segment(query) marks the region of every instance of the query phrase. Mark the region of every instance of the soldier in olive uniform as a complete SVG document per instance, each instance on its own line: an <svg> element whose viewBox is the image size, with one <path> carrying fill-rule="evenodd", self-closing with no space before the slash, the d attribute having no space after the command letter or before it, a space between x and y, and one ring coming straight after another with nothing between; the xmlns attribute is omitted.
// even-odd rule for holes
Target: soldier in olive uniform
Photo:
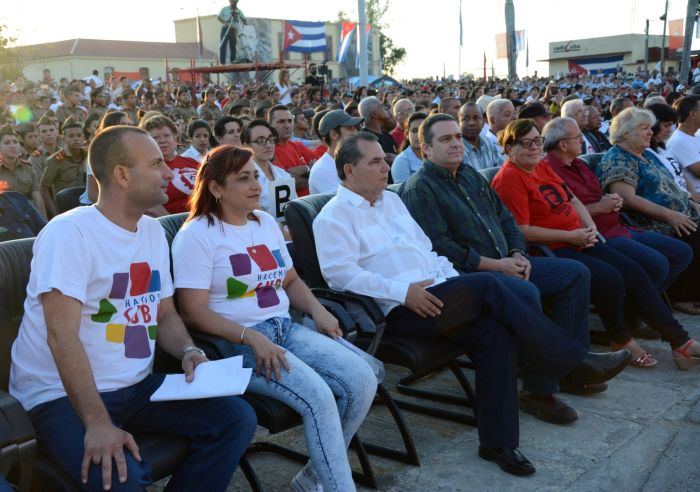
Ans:
<svg viewBox="0 0 700 492"><path fill-rule="evenodd" d="M109 109L107 105L109 101L108 100L108 96L103 87L98 87L91 92L91 103L90 107L88 111L88 116L94 114L98 114L100 121L108 111Z"/></svg>
<svg viewBox="0 0 700 492"><path fill-rule="evenodd" d="M87 111L80 105L80 89L76 86L71 85L64 89L64 103L56 111L56 116L58 120L59 127L62 127L63 124L70 116L82 122L87 115Z"/></svg>
<svg viewBox="0 0 700 492"><path fill-rule="evenodd" d="M0 180L6 183L8 191L16 191L23 194L32 201L39 212L44 217L46 217L46 211L40 190L39 180L34 171L30 163L24 160L20 159L20 147L19 140L16 133L8 126L6 125L0 128Z"/></svg>
<svg viewBox="0 0 700 492"><path fill-rule="evenodd" d="M149 110L159 112L164 115L168 116L171 112L173 108L168 102L168 97L166 91L161 87L157 87L154 92L154 103Z"/></svg>
<svg viewBox="0 0 700 492"><path fill-rule="evenodd" d="M40 145L30 156L29 161L35 172L39 181L40 181L46 167L47 159L58 150L58 131L56 126L52 120L56 118L52 111L48 111L37 123L37 133Z"/></svg>
<svg viewBox="0 0 700 492"><path fill-rule="evenodd" d="M41 192L50 217L57 215L57 210L54 199L55 195L62 190L71 187L85 186L87 153L84 149L84 135L81 121L71 118L65 121L61 132L65 143L64 147L49 158L41 182Z"/></svg>
<svg viewBox="0 0 700 492"><path fill-rule="evenodd" d="M122 101L121 111L125 113L131 121L131 125L138 125L140 120L139 113L139 109L137 105L137 97L136 92L132 89L127 89L122 92L122 96L123 102Z"/></svg>
<svg viewBox="0 0 700 492"><path fill-rule="evenodd" d="M15 126L15 132L17 133L21 146L20 155L20 159L27 161L38 148L40 144L35 125L32 123L23 123Z"/></svg>
<svg viewBox="0 0 700 492"><path fill-rule="evenodd" d="M169 116L174 120L183 120L184 122L188 122L192 119L198 119L199 117L196 110L191 103L192 99L189 90L186 86L181 86L178 88L177 101L176 105L172 110Z"/></svg>

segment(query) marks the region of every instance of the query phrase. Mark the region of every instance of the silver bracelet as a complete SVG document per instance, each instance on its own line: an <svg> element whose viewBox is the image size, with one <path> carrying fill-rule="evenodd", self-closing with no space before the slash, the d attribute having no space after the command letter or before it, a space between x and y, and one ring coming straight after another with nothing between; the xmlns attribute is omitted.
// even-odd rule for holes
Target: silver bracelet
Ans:
<svg viewBox="0 0 700 492"><path fill-rule="evenodd" d="M206 355L204 351L200 348L195 346L186 346L181 352L181 357L184 358L184 357L188 352L195 351L197 352L204 357L206 357Z"/></svg>
<svg viewBox="0 0 700 492"><path fill-rule="evenodd" d="M240 339L240 343L243 344L244 340L245 332L246 334L247 327L244 327L241 333Z"/></svg>

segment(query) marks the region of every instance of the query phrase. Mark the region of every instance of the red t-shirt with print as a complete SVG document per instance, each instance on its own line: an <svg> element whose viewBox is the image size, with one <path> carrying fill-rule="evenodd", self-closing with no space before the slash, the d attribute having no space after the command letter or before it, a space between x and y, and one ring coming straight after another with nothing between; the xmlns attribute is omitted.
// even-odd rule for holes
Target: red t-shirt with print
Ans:
<svg viewBox="0 0 700 492"><path fill-rule="evenodd" d="M174 174L173 178L169 184L166 192L169 198L168 202L164 205L165 209L171 214L181 213L189 211L188 201L194 187L196 176L200 163L193 159L187 157L177 156L171 161L166 161L167 166L172 170Z"/></svg>
<svg viewBox="0 0 700 492"><path fill-rule="evenodd" d="M532 172L526 172L509 161L507 161L493 179L492 186L514 216L518 224L522 224L552 229L571 231L583 227L577 212L570 201L572 196L563 180L544 162L539 163ZM548 245L552 249L571 245L564 243L553 243Z"/></svg>

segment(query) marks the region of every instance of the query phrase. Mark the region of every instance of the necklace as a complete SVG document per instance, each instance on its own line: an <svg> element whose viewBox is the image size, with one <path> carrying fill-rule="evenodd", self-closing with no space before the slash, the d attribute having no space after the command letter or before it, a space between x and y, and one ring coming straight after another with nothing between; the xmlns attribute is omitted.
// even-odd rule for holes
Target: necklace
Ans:
<svg viewBox="0 0 700 492"><path fill-rule="evenodd" d="M245 226L233 226L232 224L232 229L236 236L245 244L249 242L237 231L238 227L244 227L248 230L250 239L250 244L249 246L252 253L256 255L256 248L254 248L254 243L253 232L250 226L250 219Z"/></svg>

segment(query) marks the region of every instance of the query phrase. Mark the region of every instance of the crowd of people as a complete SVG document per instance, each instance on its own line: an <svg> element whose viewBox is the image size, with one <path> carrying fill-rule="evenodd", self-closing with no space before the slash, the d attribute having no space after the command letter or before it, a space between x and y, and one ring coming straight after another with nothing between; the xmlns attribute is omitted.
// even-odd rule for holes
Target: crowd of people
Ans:
<svg viewBox="0 0 700 492"><path fill-rule="evenodd" d="M295 491L355 490L346 450L372 403L378 381L365 361L332 339L343 336L336 319L319 304L296 271L286 248L294 233L271 212L270 182L293 180L296 196L335 193L312 224L319 264L329 287L373 297L386 317L386 332L398 337L445 338L464 347L475 363L479 456L518 476L534 473L535 467L519 450L518 409L550 423L566 424L578 419L577 411L556 396L560 392L588 395L607 391L607 382L627 366L649 370L660 363L639 339L662 338L681 371L700 365L700 348L672 311L700 315L700 231L700 86L688 87L655 72L530 77L516 81L408 81L401 86L351 89L344 80L328 86L312 66L303 84L293 84L284 68L274 84L218 86L141 82L133 86L126 78L101 81L96 73L84 80L17 81L0 87L0 180L5 191L17 191L32 204L30 212L2 214L3 239L32 235L48 220L36 239L24 318L13 349L10 391L24 405L47 452L75 481L131 490L150 480L131 433L146 430L181 435L192 440L188 457L167 490L224 490L254 432L255 413L237 397L181 402L149 402L163 375L148 374L156 342L181 361L187 379L206 358L189 336L185 326L224 338L254 371L248 391L279 399L302 415L310 460L291 482ZM610 341L610 353L590 353L589 306L595 305ZM186 212L188 217L172 244L173 279L168 245L160 225L151 218ZM61 214L55 197L65 189L85 187L79 207ZM314 329L291 322L290 307L312 318ZM533 243L545 247L547 256L533 252Z"/></svg>

